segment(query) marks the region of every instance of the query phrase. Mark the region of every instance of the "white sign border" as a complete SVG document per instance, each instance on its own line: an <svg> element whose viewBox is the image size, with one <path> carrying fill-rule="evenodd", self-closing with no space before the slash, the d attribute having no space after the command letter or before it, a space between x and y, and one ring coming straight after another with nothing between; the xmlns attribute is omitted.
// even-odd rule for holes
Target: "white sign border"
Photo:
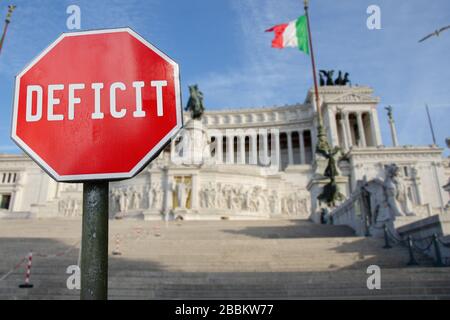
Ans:
<svg viewBox="0 0 450 320"><path fill-rule="evenodd" d="M152 159L156 157L161 150L183 127L183 110L181 104L181 98L180 75L178 64L161 51L127 26L126 28L106 29L64 33L37 57L20 73L16 76L13 109L12 127L11 136L12 140L55 180L59 182L76 182L100 180L119 180L132 178L140 172ZM60 175L52 168L21 139L17 135L17 128L18 106L20 82L22 76L27 72L61 41L65 38L69 37L99 34L116 33L127 32L172 65L174 69L174 78L176 106L176 115L177 123L175 127L129 172L97 174L67 175Z"/></svg>

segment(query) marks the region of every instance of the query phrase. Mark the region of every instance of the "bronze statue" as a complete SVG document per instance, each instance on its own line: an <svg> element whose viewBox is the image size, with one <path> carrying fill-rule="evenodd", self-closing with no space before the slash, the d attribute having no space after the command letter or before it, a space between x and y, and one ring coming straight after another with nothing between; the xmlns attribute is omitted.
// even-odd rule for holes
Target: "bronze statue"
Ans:
<svg viewBox="0 0 450 320"><path fill-rule="evenodd" d="M344 78L341 84L342 85L344 86L350 83L349 77L349 73L347 71L344 76Z"/></svg>
<svg viewBox="0 0 450 320"><path fill-rule="evenodd" d="M326 79L326 86L333 86L334 84L333 77L334 71L332 70L327 71L325 70L320 70L320 74L324 74L323 75Z"/></svg>
<svg viewBox="0 0 450 320"><path fill-rule="evenodd" d="M329 86L333 86L334 82L333 81L333 76L334 72L333 70L329 70L327 74L327 78L326 85Z"/></svg>
<svg viewBox="0 0 450 320"><path fill-rule="evenodd" d="M337 85L341 85L343 84L342 71L339 70L338 75L338 76L335 81L334 84Z"/></svg>
<svg viewBox="0 0 450 320"><path fill-rule="evenodd" d="M393 121L393 107L389 105L388 107L384 107L386 108L384 109L388 111L387 116L388 114L388 119L391 121Z"/></svg>
<svg viewBox="0 0 450 320"><path fill-rule="evenodd" d="M205 109L203 103L203 93L199 90L198 85L192 85L194 86L189 86L190 97L186 106L185 111L190 111L191 113L191 118L194 119L201 119Z"/></svg>
<svg viewBox="0 0 450 320"><path fill-rule="evenodd" d="M320 71L319 77L320 75L320 86L325 86L325 81L323 77L323 75Z"/></svg>
<svg viewBox="0 0 450 320"><path fill-rule="evenodd" d="M344 197L339 191L336 181L336 177L339 174L337 168L336 162L336 158L337 154L341 151L339 147L335 147L334 149L330 150L326 150L318 149L317 152L323 156L328 160L328 163L324 173L325 177L329 178L330 181L323 188L322 193L318 197L319 202L324 202L330 207L336 207L336 201L340 201L344 199Z"/></svg>
<svg viewBox="0 0 450 320"><path fill-rule="evenodd" d="M320 78L320 86L345 86L350 83L349 77L349 73L347 72L345 73L343 78L343 72L339 69L338 76L334 81L333 78L334 70L327 70L329 71L324 70L320 70L319 72Z"/></svg>

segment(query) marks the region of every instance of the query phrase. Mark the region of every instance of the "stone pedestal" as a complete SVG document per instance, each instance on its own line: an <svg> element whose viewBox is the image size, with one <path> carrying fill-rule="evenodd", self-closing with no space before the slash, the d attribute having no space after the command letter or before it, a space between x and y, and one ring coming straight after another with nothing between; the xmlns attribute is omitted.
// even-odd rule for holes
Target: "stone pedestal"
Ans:
<svg viewBox="0 0 450 320"><path fill-rule="evenodd" d="M149 209L151 210L147 210L143 211L144 220L147 221L159 221L163 219L164 217L164 216L161 212L161 210L155 209Z"/></svg>
<svg viewBox="0 0 450 320"><path fill-rule="evenodd" d="M178 165L193 165L195 166L202 165L210 159L209 144L208 145L207 127L199 120L190 119L186 124L180 136L181 140L173 150L171 157L173 162Z"/></svg>
<svg viewBox="0 0 450 320"><path fill-rule="evenodd" d="M317 199L320 194L321 194L324 187L328 182L329 184L329 179L322 176L317 175L311 179L307 186L307 190L310 192L311 200L311 211L310 220L316 223L320 223L320 219L321 209L327 206L324 204L320 205ZM340 192L347 198L349 193L348 190L348 186L349 178L342 176L336 176L336 182ZM332 208L329 208L330 212Z"/></svg>
<svg viewBox="0 0 450 320"><path fill-rule="evenodd" d="M120 220L143 220L145 219L145 215L143 211L129 211L125 212L117 213L114 218Z"/></svg>
<svg viewBox="0 0 450 320"><path fill-rule="evenodd" d="M185 217L188 215L189 211L188 209L180 208L175 208L177 209L173 209L170 214L173 217L170 219L176 219L174 220L180 219L185 220Z"/></svg>

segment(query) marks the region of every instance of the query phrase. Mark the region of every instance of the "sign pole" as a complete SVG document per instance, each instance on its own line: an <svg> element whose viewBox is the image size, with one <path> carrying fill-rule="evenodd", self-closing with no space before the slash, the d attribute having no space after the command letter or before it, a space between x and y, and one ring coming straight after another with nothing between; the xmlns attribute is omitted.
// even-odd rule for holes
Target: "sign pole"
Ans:
<svg viewBox="0 0 450 320"><path fill-rule="evenodd" d="M109 203L108 199L109 193L109 181L93 181L91 182L84 182L83 187L83 208L82 231L81 262L81 291L80 296L81 300L107 300L108 282L108 241Z"/></svg>

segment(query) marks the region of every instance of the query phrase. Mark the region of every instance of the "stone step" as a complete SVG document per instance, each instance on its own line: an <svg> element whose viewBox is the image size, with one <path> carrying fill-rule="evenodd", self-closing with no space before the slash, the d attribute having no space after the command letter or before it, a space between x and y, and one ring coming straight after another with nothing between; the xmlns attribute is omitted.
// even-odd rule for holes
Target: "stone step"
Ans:
<svg viewBox="0 0 450 320"><path fill-rule="evenodd" d="M168 228L162 222L111 221L109 251L115 250L114 233L122 234L120 246L121 256L109 256L109 299L156 299L160 298L181 299L261 298L268 299L318 298L322 299L339 298L357 299L363 297L372 299L385 298L395 299L403 297L412 298L442 299L450 295L450 273L443 268L429 268L433 262L424 256L415 255L421 264L420 268L405 268L409 258L407 249L401 246L384 251L382 239L374 239L354 237L352 231L344 227L314 225L305 221L239 221L170 223ZM9 270L30 250L46 254L66 252L62 257L44 258L34 255L31 282L36 286L32 289L24 290L16 287L24 281L25 263L0 284L0 299L79 299L79 291L66 289L66 268L77 263L79 250L80 221L23 221L0 226L0 255L4 258L0 262L0 277ZM367 276L366 269L371 263L381 266L382 290L370 291L366 288ZM141 237L137 236L136 228L142 228ZM160 236L156 236L158 227Z"/></svg>
<svg viewBox="0 0 450 320"><path fill-rule="evenodd" d="M422 287L407 287L383 288L380 290L369 290L366 288L307 288L270 288L258 286L238 287L222 287L212 288L206 285L202 286L198 285L192 286L169 286L168 285L142 289L138 288L120 288L110 287L108 291L110 297L138 297L142 299L214 299L239 298L250 299L254 297L269 299L275 297L279 299L293 298L294 299L314 297L335 297L339 296L343 297L380 296L415 296L419 295L428 296L450 296L450 286ZM17 297L30 296L37 297L41 296L46 297L62 295L75 297L79 295L79 291L63 289L58 290L49 288L35 288L31 289L21 289L6 291L7 292L0 291L0 297ZM26 292L18 290L28 290Z"/></svg>

